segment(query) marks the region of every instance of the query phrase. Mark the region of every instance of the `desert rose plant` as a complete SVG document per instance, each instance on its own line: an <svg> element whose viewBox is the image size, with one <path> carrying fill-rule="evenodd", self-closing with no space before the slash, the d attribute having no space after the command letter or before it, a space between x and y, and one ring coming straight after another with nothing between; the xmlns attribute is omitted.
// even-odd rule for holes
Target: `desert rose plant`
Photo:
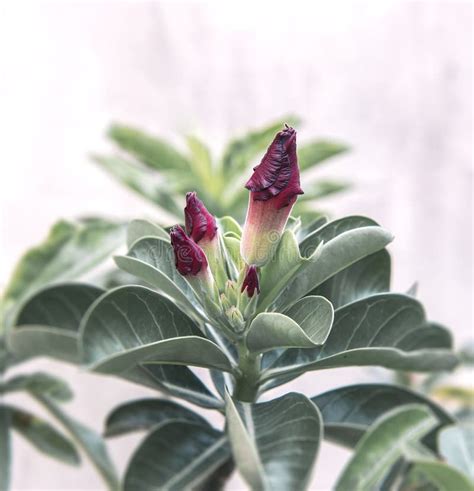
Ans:
<svg viewBox="0 0 474 491"><path fill-rule="evenodd" d="M460 438L446 437L446 431L461 431L450 414L423 396L395 385L365 384L342 387L310 397L292 391L272 400L266 392L307 372L350 366L378 366L390 369L426 372L452 369L457 363L448 329L427 320L422 304L410 294L390 293L390 257L386 249L393 236L368 217L352 216L329 222L322 218L305 226L290 214L304 187L300 183L295 130L287 126L279 131L245 186L249 192L247 212L243 230L232 217L214 218L195 192L187 193L183 225L176 225L168 231L146 220L133 220L128 229L128 254L114 258L118 267L149 285L132 284L105 291L87 284L71 283L45 288L24 305L7 340L16 354L60 357L64 352L75 354L90 371L120 377L223 415L226 422L218 429L191 408L168 398L150 398L126 402L114 410L107 419L105 433L110 437L140 430L149 432L132 455L121 484L126 491L201 489L218 489L235 467L252 490L297 490L309 487L312 469L323 437L355 451L336 484L337 491L364 490L401 484L451 482L470 490L471 483L454 458L441 462L440 455L455 455L462 444ZM212 385L208 384L188 367L208 368Z"/></svg>

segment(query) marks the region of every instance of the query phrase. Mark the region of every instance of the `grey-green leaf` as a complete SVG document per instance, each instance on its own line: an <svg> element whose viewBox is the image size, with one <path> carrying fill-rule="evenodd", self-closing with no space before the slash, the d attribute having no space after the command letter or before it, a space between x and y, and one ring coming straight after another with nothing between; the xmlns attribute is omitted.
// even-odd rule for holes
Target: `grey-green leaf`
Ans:
<svg viewBox="0 0 474 491"><path fill-rule="evenodd" d="M415 405L405 405L388 412L379 419L375 423L359 442L352 457L340 476L335 487L336 491L364 491L375 488L387 474L392 466L403 455L406 448L417 442L437 425L437 420L431 412L425 406Z"/></svg>
<svg viewBox="0 0 474 491"><path fill-rule="evenodd" d="M66 283L47 287L36 294L23 306L16 320L16 327L9 332L8 345L12 351L23 357L48 356L73 363L80 363L78 348L78 332L81 319L89 307L104 291L91 285L76 283Z"/></svg>
<svg viewBox="0 0 474 491"><path fill-rule="evenodd" d="M394 408L408 404L422 404L428 407L433 412L440 422L440 426L450 424L455 420L443 408L422 395L401 387L382 384L357 384L332 390L311 398L320 410L324 421L324 432L325 438L352 449L373 423L384 414ZM435 434L438 428L425 437L424 443L430 446L431 450L436 450Z"/></svg>
<svg viewBox="0 0 474 491"><path fill-rule="evenodd" d="M159 206L173 215L178 216L182 212L176 200L176 195L169 190L169 187L157 173L131 160L116 156L108 156L94 155L92 157L95 162L119 182L144 198Z"/></svg>
<svg viewBox="0 0 474 491"><path fill-rule="evenodd" d="M157 136L148 134L140 129L120 124L112 124L108 131L108 136L124 150L132 155L141 162L151 168L157 170L186 170L188 167L188 162L186 158L170 144Z"/></svg>
<svg viewBox="0 0 474 491"><path fill-rule="evenodd" d="M29 391L33 390L42 393L59 402L65 402L71 400L73 396L73 394L68 384L63 380L50 374L41 372L37 372L26 375L18 375L7 380L0 382L0 394L4 393L24 390Z"/></svg>
<svg viewBox="0 0 474 491"><path fill-rule="evenodd" d="M229 394L226 394L226 414L228 431L235 461L238 469L252 490L295 490L305 489L310 477L312 467L317 454L322 436L322 421L318 409L311 401L301 394L290 393L282 397L266 402L255 404L233 401Z"/></svg>
<svg viewBox="0 0 474 491"><path fill-rule="evenodd" d="M412 475L414 473L420 472L432 483L436 486L436 491L474 491L474 482L470 480L468 476L457 469L443 462L426 460L413 461Z"/></svg>
<svg viewBox="0 0 474 491"><path fill-rule="evenodd" d="M181 405L171 401L162 399L140 399L129 402L123 404L114 409L108 416L105 425L105 436L109 437L122 435L131 432L148 430L157 425L170 420L178 420L193 421L203 425L208 425L207 421L195 412Z"/></svg>
<svg viewBox="0 0 474 491"><path fill-rule="evenodd" d="M186 489L195 489L229 458L229 451L227 439L221 432L209 426L189 421L168 421L155 427L154 431L147 436L133 455L125 474L123 487L124 491L154 491L158 490L179 491Z"/></svg>
<svg viewBox="0 0 474 491"><path fill-rule="evenodd" d="M328 159L337 155L348 151L349 147L345 144L338 142L327 140L314 140L298 146L298 158L300 169L303 170L308 169Z"/></svg>
<svg viewBox="0 0 474 491"><path fill-rule="evenodd" d="M306 349L288 349L263 373L262 380L278 376L302 373L306 371L347 366L365 366L376 365L392 369L417 371L450 370L457 364L457 358L451 350L452 342L450 333L439 326L427 323L422 305L415 299L406 295L386 293L372 296L350 304L336 310L333 326L327 341L322 348Z"/></svg>
<svg viewBox="0 0 474 491"><path fill-rule="evenodd" d="M80 457L71 441L47 422L40 418L24 410L11 406L7 406L11 413L11 418L12 428L20 434L32 445L39 451L55 459L67 464L76 466L80 464Z"/></svg>
<svg viewBox="0 0 474 491"><path fill-rule="evenodd" d="M198 305L194 293L184 278L176 271L174 256L171 246L168 241L162 239L150 237L145 237L134 244L126 256L116 256L115 261L119 268L142 279L162 293L175 300L182 309L187 312L193 312L195 307Z"/></svg>
<svg viewBox="0 0 474 491"><path fill-rule="evenodd" d="M42 394L32 391L32 396L58 421L71 436L76 444L81 448L102 477L107 486L110 491L116 491L119 487L118 480L115 469L102 439L97 433L65 414L53 400Z"/></svg>
<svg viewBox="0 0 474 491"><path fill-rule="evenodd" d="M324 344L331 329L334 313L331 303L323 297L309 296L302 299L291 307L285 315L277 313L261 313L257 315L250 325L246 340L250 352L261 352L286 347L309 348Z"/></svg>
<svg viewBox="0 0 474 491"><path fill-rule="evenodd" d="M358 261L384 248L392 239L391 234L377 226L367 226L346 231L324 243L316 260L306 263L304 267L300 268L293 280L289 282L287 286L281 290L280 294L272 306L272 310L283 311L328 279ZM320 245L319 240L313 245L307 247L306 253L304 253L304 240L300 247L303 255L311 253ZM320 229L324 230L327 226Z"/></svg>
<svg viewBox="0 0 474 491"><path fill-rule="evenodd" d="M470 424L458 424L443 429L439 434L439 452L446 462L468 476L474 481L474 425Z"/></svg>
<svg viewBox="0 0 474 491"><path fill-rule="evenodd" d="M193 365L224 370L232 370L230 362L217 345L203 337L198 327L169 300L150 289L139 286L124 286L108 292L98 299L85 316L83 320L81 337L83 360L92 370L104 373L122 373L143 362L154 363Z"/></svg>
<svg viewBox="0 0 474 491"><path fill-rule="evenodd" d="M11 412L4 405L0 404L0 490L7 491L10 489L11 467L12 452L11 445L10 429L11 419Z"/></svg>
<svg viewBox="0 0 474 491"><path fill-rule="evenodd" d="M121 374L120 377L124 378L129 381L139 384L152 389L160 391L175 397L178 397L191 403L209 409L221 409L223 405L223 401L214 396L203 383L188 367L179 365L158 365L139 365Z"/></svg>
<svg viewBox="0 0 474 491"><path fill-rule="evenodd" d="M391 265L390 256L386 248L368 256L355 263L334 276L312 291L311 294L323 296L330 300L335 309L355 301L377 293L388 292L390 288Z"/></svg>
<svg viewBox="0 0 474 491"><path fill-rule="evenodd" d="M34 248L29 250L19 261L5 290L2 307L6 317L5 325L11 322L24 301L39 289L50 283L76 279L91 269L107 257L123 243L126 230L122 224L108 221L103 219L86 219L74 222L60 221L53 226L46 240Z"/></svg>
<svg viewBox="0 0 474 491"><path fill-rule="evenodd" d="M127 230L127 247L131 248L136 241L145 237L157 237L165 240L169 240L169 234L160 226L147 220L143 219L136 219L131 221L128 225Z"/></svg>

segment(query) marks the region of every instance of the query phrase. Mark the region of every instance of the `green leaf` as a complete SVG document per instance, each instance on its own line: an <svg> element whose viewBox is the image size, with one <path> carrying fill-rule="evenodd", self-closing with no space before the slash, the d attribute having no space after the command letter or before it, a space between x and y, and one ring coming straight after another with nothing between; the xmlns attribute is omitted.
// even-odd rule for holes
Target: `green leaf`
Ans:
<svg viewBox="0 0 474 491"><path fill-rule="evenodd" d="M175 194L170 191L169 186L157 173L151 170L118 156L106 156L94 155L92 160L119 182L144 198L159 206L173 215L180 216L182 211L176 200Z"/></svg>
<svg viewBox="0 0 474 491"><path fill-rule="evenodd" d="M355 215L341 218L327 223L323 226L315 228L312 232L306 235L304 239L300 243L300 249L303 256L308 257L323 243L327 243L345 232L366 227L377 227L378 223L367 217Z"/></svg>
<svg viewBox="0 0 474 491"><path fill-rule="evenodd" d="M155 237L170 241L169 240L169 234L162 227L147 220L141 219L137 219L132 221L128 224L127 231L127 247L131 248L134 243L140 239L147 237Z"/></svg>
<svg viewBox="0 0 474 491"><path fill-rule="evenodd" d="M415 461L411 472L414 473L420 472L431 482L435 485L437 491L474 491L474 483L469 478L454 467L442 462L426 460L428 461Z"/></svg>
<svg viewBox="0 0 474 491"><path fill-rule="evenodd" d="M198 327L169 300L150 289L139 286L124 286L108 292L98 299L83 318L81 341L84 362L89 365L91 370L106 373L121 373L142 362L155 363L193 365L230 371L232 368L228 359L218 346L204 337Z"/></svg>
<svg viewBox="0 0 474 491"><path fill-rule="evenodd" d="M18 408L11 406L4 406L11 414L11 423L12 427L40 452L48 456L67 464L76 466L80 464L80 458L72 442L47 422L30 413Z"/></svg>
<svg viewBox="0 0 474 491"><path fill-rule="evenodd" d="M341 271L367 256L382 249L392 240L392 236L382 228L375 226L368 226L347 231L324 243L316 260L306 263L304 267L300 269L294 279L288 283L286 287L282 289L279 296L272 306L272 310L283 311L325 281ZM306 249L306 253L314 251L314 247L319 247L319 242L316 246L311 246L310 250ZM303 252L303 245L307 239L299 246Z"/></svg>
<svg viewBox="0 0 474 491"><path fill-rule="evenodd" d="M326 160L339 154L346 152L351 148L342 143L328 140L314 140L298 146L298 158L300 169L305 170L310 168Z"/></svg>
<svg viewBox="0 0 474 491"><path fill-rule="evenodd" d="M300 270L309 265L310 261L315 262L321 249L319 248L312 252L311 259L307 259L301 256L297 240L295 234L290 230L286 230L283 234L278 245L274 256L270 262L261 269L260 287L261 291L258 307L259 312L264 311L279 295L282 289L292 281Z"/></svg>
<svg viewBox="0 0 474 491"><path fill-rule="evenodd" d="M221 234L224 235L232 231L236 236L240 238L242 234L242 229L238 223L233 217L229 216L225 216L217 219L218 228Z"/></svg>
<svg viewBox="0 0 474 491"><path fill-rule="evenodd" d="M181 420L194 422L204 425L208 424L206 420L193 411L181 405L171 401L159 399L141 399L128 402L123 404L114 409L108 416L105 425L105 437L117 436L132 432L148 430L157 425L170 420Z"/></svg>
<svg viewBox="0 0 474 491"><path fill-rule="evenodd" d="M7 491L10 489L11 469L12 452L11 445L10 429L11 419L11 412L4 405L0 404L0 490Z"/></svg>
<svg viewBox="0 0 474 491"><path fill-rule="evenodd" d="M172 146L167 142L160 138L149 134L139 129L120 124L112 124L108 131L108 136L121 148L132 155L138 160L149 167L156 170L179 170L183 171L188 169L188 162L186 158Z"/></svg>
<svg viewBox="0 0 474 491"><path fill-rule="evenodd" d="M298 202L301 203L320 199L327 196L344 191L350 188L351 186L349 183L341 181L327 180L319 180L313 183L306 184L304 190L304 194L299 198Z"/></svg>
<svg viewBox="0 0 474 491"><path fill-rule="evenodd" d="M250 325L246 340L248 348L251 352L261 352L286 347L309 348L324 344L331 329L334 313L331 303L323 297L311 296L302 299L287 311L287 315L276 313L261 313L257 315Z"/></svg>
<svg viewBox="0 0 474 491"><path fill-rule="evenodd" d="M89 219L75 222L65 221L59 221L52 228L46 240L26 253L17 264L3 297L5 318L10 323L25 300L38 290L47 284L55 282L74 280L91 269L107 257L124 242L124 225L100 219Z"/></svg>
<svg viewBox="0 0 474 491"><path fill-rule="evenodd" d="M104 443L101 437L93 431L65 414L53 400L42 394L32 391L32 395L64 428L68 432L75 442L84 452L102 477L107 486L110 491L116 491L119 487L118 479L113 465L109 457Z"/></svg>
<svg viewBox="0 0 474 491"><path fill-rule="evenodd" d="M64 380L46 373L38 372L27 375L18 375L0 383L0 394L17 391L29 391L34 390L43 394L59 402L71 401L73 394L69 386Z"/></svg>
<svg viewBox="0 0 474 491"><path fill-rule="evenodd" d="M338 308L347 304L377 293L388 292L390 288L391 265L390 256L386 249L382 250L368 256L350 266L323 283L317 288L312 291L311 294L320 295L327 298L333 304L334 308Z"/></svg>
<svg viewBox="0 0 474 491"><path fill-rule="evenodd" d="M210 409L221 409L224 403L213 395L194 373L187 366L171 365L143 365L137 366L119 376L129 381L163 392L172 396L180 398L198 406Z"/></svg>
<svg viewBox="0 0 474 491"><path fill-rule="evenodd" d="M165 295L175 300L179 307L184 311L189 314L195 311L194 307L198 306L194 293L189 285L176 269L173 250L169 242L162 239L147 237L140 240L134 244L126 256L117 256L114 258L116 263L119 268L144 280L149 284Z"/></svg>
<svg viewBox="0 0 474 491"><path fill-rule="evenodd" d="M133 455L125 475L123 487L124 491L154 491L158 489L170 491L180 491L186 489L196 489L202 483L229 458L229 451L227 439L221 432L206 425L188 421L169 421L157 426L152 433L147 436Z"/></svg>
<svg viewBox="0 0 474 491"><path fill-rule="evenodd" d="M262 373L262 381L275 377L300 374L306 371L347 366L365 366L376 365L391 369L419 371L450 370L457 364L457 358L450 350L452 342L450 333L441 327L427 323L423 308L417 300L405 295L388 293L372 296L347 305L336 310L333 326L327 341L322 348L287 350Z"/></svg>
<svg viewBox="0 0 474 491"><path fill-rule="evenodd" d="M206 190L206 195L214 196L219 193L221 188L220 175L213 170L212 157L209 149L207 145L194 135L187 136L187 143L190 153L190 159L189 164L195 180L199 182L202 188Z"/></svg>
<svg viewBox="0 0 474 491"><path fill-rule="evenodd" d="M446 462L468 476L474 481L474 425L462 424L458 424L443 429L439 434L439 452Z"/></svg>
<svg viewBox="0 0 474 491"><path fill-rule="evenodd" d="M257 157L264 157L259 155L262 152L267 148L275 136L283 127L285 123L292 125L296 125L300 123L299 118L293 115L288 115L262 128L254 130L237 139L232 140L224 151L222 159L222 165L225 175L230 176L242 173L250 164L253 159Z"/></svg>
<svg viewBox="0 0 474 491"><path fill-rule="evenodd" d="M10 331L8 338L8 345L13 352L24 357L46 356L73 363L79 363L78 342L78 335L79 325L84 314L93 302L102 294L103 290L90 285L78 283L68 283L47 287L36 294L24 305L18 315L15 328Z"/></svg>
<svg viewBox="0 0 474 491"><path fill-rule="evenodd" d="M425 406L415 405L406 405L390 411L377 420L371 428L359 442L352 457L344 469L337 482L335 491L364 491L375 488L383 479L390 469L404 453L405 448L418 441L436 426L437 420Z"/></svg>
<svg viewBox="0 0 474 491"><path fill-rule="evenodd" d="M301 394L291 393L271 401L255 404L233 401L227 392L226 397L226 409L227 427L236 465L252 490L297 490L306 488L314 461L317 454L322 436L322 422L318 409L311 401Z"/></svg>
<svg viewBox="0 0 474 491"><path fill-rule="evenodd" d="M408 404L421 404L427 406L436 416L440 422L440 426L450 424L454 421L451 415L441 407L425 397L410 390L392 385L378 384L357 384L332 390L311 398L321 411L324 423L324 434L326 438L338 444L353 448L374 422L384 414L394 408ZM424 441L433 451L437 448L435 438L438 427L426 437Z"/></svg>

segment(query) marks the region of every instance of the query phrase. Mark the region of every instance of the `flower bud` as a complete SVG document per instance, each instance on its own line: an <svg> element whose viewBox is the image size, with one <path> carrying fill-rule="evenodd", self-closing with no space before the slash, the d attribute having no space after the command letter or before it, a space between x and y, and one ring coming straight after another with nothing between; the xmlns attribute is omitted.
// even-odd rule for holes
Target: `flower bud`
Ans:
<svg viewBox="0 0 474 491"><path fill-rule="evenodd" d="M200 199L199 201L195 192L189 192L186 196L186 206L184 210L185 216L185 226L187 234L197 243L201 241L208 241L213 240L216 235L217 229L216 221L213 215L210 214Z"/></svg>
<svg viewBox="0 0 474 491"><path fill-rule="evenodd" d="M241 254L248 265L262 266L270 260L274 253L286 224L292 208L299 194L303 194L300 184L300 179L296 151L296 131L285 124L285 128L276 135L259 165L254 168L254 173L247 182L245 187L250 190L249 204L241 242Z"/></svg>
<svg viewBox="0 0 474 491"><path fill-rule="evenodd" d="M189 192L186 196L186 206L184 210L185 216L185 225L187 233L195 243L199 243L207 258L211 270L219 289L223 291L227 277L224 264L225 263L220 244L215 216L210 214L195 192Z"/></svg>
<svg viewBox="0 0 474 491"><path fill-rule="evenodd" d="M208 264L206 256L202 249L192 240L187 236L182 228L177 225L171 229L170 233L171 243L175 257L175 265L180 274L184 276L190 275L195 276L207 269Z"/></svg>
<svg viewBox="0 0 474 491"><path fill-rule="evenodd" d="M258 295L260 292L258 275L256 266L252 266L248 267L243 283L242 282L241 293L246 292L249 298L253 297L256 290Z"/></svg>

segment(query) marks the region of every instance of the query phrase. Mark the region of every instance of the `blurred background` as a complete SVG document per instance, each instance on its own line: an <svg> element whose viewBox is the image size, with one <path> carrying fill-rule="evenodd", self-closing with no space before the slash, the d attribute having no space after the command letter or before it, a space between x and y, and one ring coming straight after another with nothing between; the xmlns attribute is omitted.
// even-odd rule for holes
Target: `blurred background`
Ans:
<svg viewBox="0 0 474 491"><path fill-rule="evenodd" d="M370 215L397 237L390 247L393 260L393 290L406 291L416 279L419 283L418 297L425 303L430 317L453 329L458 347L473 337L472 290L472 144L472 101L473 9L471 2L362 1L358 2L142 2L90 1L29 3L10 1L0 6L0 124L2 172L0 182L0 287L5 285L18 257L28 248L44 238L50 225L59 218L101 214L116 218L146 216L159 221L156 209L114 182L89 159L89 153L111 149L103 133L112 121L132 124L180 143L179 134L198 133L217 154L228 138L292 112L302 117L306 124L299 129L299 138L330 137L350 144L351 151L318 168L318 175L352 181L352 190L321 201L320 207L335 217L350 214ZM69 411L100 431L106 413L121 400L146 396L144 388L84 373L63 364L39 360L29 365L70 377L77 395ZM21 440L15 439L13 489L102 489L92 468L69 469L30 450ZM343 383L367 380L367 371L350 369L307 375L297 380L294 387L310 395ZM328 489L345 460L345 450L324 444L312 489ZM136 436L110 442L111 454L121 466L138 440ZM240 482L234 479L229 489L240 489Z"/></svg>

